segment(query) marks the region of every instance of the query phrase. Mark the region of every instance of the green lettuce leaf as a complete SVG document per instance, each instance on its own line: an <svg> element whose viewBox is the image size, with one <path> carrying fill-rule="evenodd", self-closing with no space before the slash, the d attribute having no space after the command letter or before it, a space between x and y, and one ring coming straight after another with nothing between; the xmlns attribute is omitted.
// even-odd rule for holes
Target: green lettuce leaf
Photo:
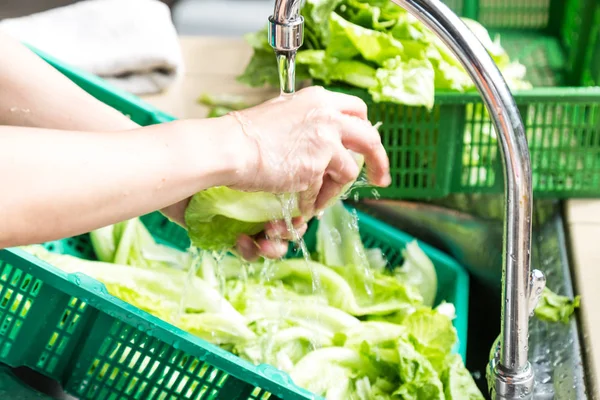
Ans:
<svg viewBox="0 0 600 400"><path fill-rule="evenodd" d="M326 84L330 84L336 82L340 82L364 89L375 87L378 83L376 76L376 69L365 63L354 60L340 60L327 56L324 50L307 50L298 53L297 58L297 63L301 65L307 65L309 69L311 76L315 79L322 81Z"/></svg>
<svg viewBox="0 0 600 400"><path fill-rule="evenodd" d="M238 312L219 292L201 279L190 274L186 271L169 268L155 267L151 269L96 261L85 260L72 256L52 253L40 245L22 247L22 249L58 268L70 274L84 274L104 284L108 293L136 307L213 343L218 344L238 344L255 338L255 334L247 327L247 318ZM187 286L193 295L183 296L182 289Z"/></svg>
<svg viewBox="0 0 600 400"><path fill-rule="evenodd" d="M224 187L215 187L199 192L193 196L185 212L185 220L192 245L205 250L212 250L216 251L233 249L237 239L241 234L254 235L262 231L266 223L273 220L280 220L284 218L282 201L277 195L263 192L243 192ZM283 199L286 203L291 202L292 218L300 215L296 196L286 195Z"/></svg>
<svg viewBox="0 0 600 400"><path fill-rule="evenodd" d="M456 331L449 317L437 311L426 308L422 308L405 318L402 324L407 330L409 339L417 351L427 359L439 375L443 372L445 368L446 357L450 354L458 339Z"/></svg>
<svg viewBox="0 0 600 400"><path fill-rule="evenodd" d="M330 41L326 51L328 56L333 58L350 60L359 55L363 57L365 60L374 62L379 65L383 65L386 60L405 54L403 44L386 33L366 29L358 25L350 23L334 12L329 16L330 32Z"/></svg>
<svg viewBox="0 0 600 400"><path fill-rule="evenodd" d="M423 399L440 400L445 400L444 389L440 377L434 368L426 357L417 351L411 343L404 339L399 339L397 345L399 358L398 367L401 383L398 389L393 394L399 398L406 400L419 400Z"/></svg>
<svg viewBox="0 0 600 400"><path fill-rule="evenodd" d="M300 79L312 79L328 86L343 85L366 89L375 102L388 102L412 106L423 106L431 110L434 103L434 90L463 92L476 90L473 81L447 46L422 23L405 10L389 1L369 0L307 0L301 11L305 19L305 45L297 55L300 60L304 51L321 51L320 62L297 62ZM511 89L515 90L532 88L525 78L526 67L510 58L497 37L492 39L486 29L476 21L463 19L465 23L482 43L498 66ZM253 87L269 83L276 88L279 84L274 55L268 46L266 30L262 30L255 35L250 35L246 38L256 51L241 80Z"/></svg>
<svg viewBox="0 0 600 400"><path fill-rule="evenodd" d="M336 272L344 280L350 291L346 296L337 296L338 306L354 315L405 313L422 303L423 299L415 288L400 281L387 273L371 269L358 229L356 216L349 212L340 200L326 210L321 217L317 231L317 251L320 262Z"/></svg>
<svg viewBox="0 0 600 400"><path fill-rule="evenodd" d="M90 238L95 254L100 261L116 264L150 268L168 268L187 269L191 262L189 254L168 246L157 243L139 218L134 218L90 232Z"/></svg>
<svg viewBox="0 0 600 400"><path fill-rule="evenodd" d="M355 380L366 377L370 381L375 381L379 375L379 370L370 360L359 352L351 349L340 347L330 347L311 352L299 361L289 374L296 384L309 390L318 396L322 396L329 400L338 400L359 399Z"/></svg>
<svg viewBox="0 0 600 400"><path fill-rule="evenodd" d="M411 58L407 62L403 62L399 56L395 58L387 59L383 64L383 68L378 69L376 73L376 77L378 85L369 89L369 93L375 102L389 102L415 106L424 106L429 109L433 108L434 100L434 79L435 71L430 61Z"/></svg>
<svg viewBox="0 0 600 400"><path fill-rule="evenodd" d="M485 398L477 386L471 374L465 367L461 357L456 354L448 355L445 372L442 375L442 380L444 387L445 400L484 400Z"/></svg>
<svg viewBox="0 0 600 400"><path fill-rule="evenodd" d="M415 240L407 245L405 249L401 251L404 259L403 265L394 269L395 276L402 281L417 288L423 298L423 303L428 306L433 306L436 298L437 290L437 274L433 263L420 247Z"/></svg>
<svg viewBox="0 0 600 400"><path fill-rule="evenodd" d="M279 195L263 192L244 192L224 187L214 187L195 193L185 211L185 222L192 245L204 250L223 251L233 249L237 240L240 235L254 235L264 230L265 223L276 220L283 220L287 217L295 218L301 215L298 205L298 196L294 194L285 194ZM349 182L336 197L332 198L327 206L334 203L350 189L355 182ZM361 170L364 164L364 157L356 152L351 154Z"/></svg>
<svg viewBox="0 0 600 400"><path fill-rule="evenodd" d="M567 297L559 295L553 292L549 288L544 288L542 295L535 309L535 316L542 321L569 323L570 318L574 313L576 308L579 308L580 304L580 296L576 296L573 300Z"/></svg>

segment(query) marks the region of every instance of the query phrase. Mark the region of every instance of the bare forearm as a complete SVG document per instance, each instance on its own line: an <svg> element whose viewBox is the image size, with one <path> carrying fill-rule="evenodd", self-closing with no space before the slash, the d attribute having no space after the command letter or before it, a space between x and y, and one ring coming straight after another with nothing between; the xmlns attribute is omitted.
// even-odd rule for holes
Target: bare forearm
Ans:
<svg viewBox="0 0 600 400"><path fill-rule="evenodd" d="M0 248L47 241L82 233L162 208L180 201L205 188L225 184L235 169L230 156L218 134L210 134L218 129L218 121L207 120L190 125L187 121L118 132L94 132L49 130L30 128L0 127L0 185L2 192L0 199Z"/></svg>
<svg viewBox="0 0 600 400"><path fill-rule="evenodd" d="M20 43L0 32L0 50L3 54L3 58L11 62L0 62L0 125L7 125L69 130L103 131L122 130L136 128L137 124L116 110L95 99L45 62Z"/></svg>

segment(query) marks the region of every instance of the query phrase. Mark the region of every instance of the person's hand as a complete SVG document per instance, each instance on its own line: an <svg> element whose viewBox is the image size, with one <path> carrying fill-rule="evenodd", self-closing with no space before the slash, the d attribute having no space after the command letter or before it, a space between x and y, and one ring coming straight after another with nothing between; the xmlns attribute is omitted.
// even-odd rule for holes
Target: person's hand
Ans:
<svg viewBox="0 0 600 400"><path fill-rule="evenodd" d="M390 185L389 162L378 132L367 119L367 108L364 102L356 97L328 91L320 87L310 87L290 96L279 97L249 109L231 113L223 118L230 126L232 144L239 148L240 155L245 161L245 167L237 173L229 187L245 191L263 191L275 193L300 193L300 209L305 216L312 216L333 198L339 195L344 186L356 179L360 171L358 166L349 150L364 155L370 184L381 187Z"/></svg>
<svg viewBox="0 0 600 400"><path fill-rule="evenodd" d="M390 184L389 162L378 132L367 119L367 106L359 98L329 91L319 87L312 87L297 92L294 96L280 97L246 110L235 112L223 118L238 128L233 142L247 162L247 167L239 171L230 188L246 191L264 191L276 193L299 193L301 210L304 217L293 221L300 236L307 230L305 222L325 207L332 198L340 195L343 188L357 178L360 170L349 150L362 154L365 158L369 181L376 186L384 187ZM259 254L273 258L284 256L287 250L287 240L295 240L283 221L273 221L258 238L241 237L238 242L238 251L246 258L253 259Z"/></svg>
<svg viewBox="0 0 600 400"><path fill-rule="evenodd" d="M356 97L328 91L320 87L311 87L302 90L291 96L280 97L248 109L231 113L218 119L225 145L235 146L237 160L233 160L239 167L234 175L228 178L226 186L243 191L262 191L276 193L299 193L299 204L303 216L293 220L298 235L302 236L306 230L306 222L327 205L330 200L340 195L343 188L357 178L360 170L350 151L363 154L370 183L383 188L390 184L389 162L378 132L367 119L367 108L364 102ZM254 237L239 237L237 251L246 259L253 260L259 256L278 258L285 255L289 240L296 240L288 230L283 220L270 222L264 232ZM180 223L189 199L163 210L166 215Z"/></svg>

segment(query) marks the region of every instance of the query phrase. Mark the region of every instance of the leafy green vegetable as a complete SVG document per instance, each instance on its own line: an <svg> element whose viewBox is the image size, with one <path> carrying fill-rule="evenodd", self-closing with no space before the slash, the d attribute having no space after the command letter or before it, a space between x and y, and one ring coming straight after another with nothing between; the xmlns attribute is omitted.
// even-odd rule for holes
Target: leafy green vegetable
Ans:
<svg viewBox="0 0 600 400"><path fill-rule="evenodd" d="M240 110L248 107L248 106L242 97L234 95L219 95L204 93L198 100L199 103L204 105L213 107L218 106L226 107L235 110Z"/></svg>
<svg viewBox="0 0 600 400"><path fill-rule="evenodd" d="M401 267L397 267L394 271L395 276L402 281L414 286L418 289L423 299L423 303L428 306L433 306L437 292L437 274L434 266L432 262L418 245L416 241L408 244L402 252L405 261Z"/></svg>
<svg viewBox="0 0 600 400"><path fill-rule="evenodd" d="M97 257L111 262L85 260L50 252L41 246L28 246L23 249L70 274L85 274L103 283L109 293L129 303L255 364L267 363L289 373L296 384L330 400L483 399L459 356L453 353L458 338L452 323L455 311L453 305L444 302L433 310L418 292L426 293L437 286L433 264L414 241L403 251L404 263L399 274L389 267L381 249L365 249L357 225L356 216L337 201L326 210L319 224L315 260L293 259L247 263L232 255L214 258L211 253L194 249L189 253L158 245L138 218L92 232L93 244ZM219 213L224 218L238 218L241 212L249 222L258 221L270 206L264 199L256 207L246 208L232 200L206 204L204 215ZM241 197L226 189L214 196ZM156 256L164 249L167 255Z"/></svg>
<svg viewBox="0 0 600 400"><path fill-rule="evenodd" d="M186 268L191 261L189 255L167 246L156 243L144 224L137 218L125 221L90 232L90 238L99 261L124 265L131 265L141 267L167 267Z"/></svg>
<svg viewBox="0 0 600 400"><path fill-rule="evenodd" d="M286 216L285 212L289 212L291 217L296 217L301 215L298 205L298 197L294 194L277 195L264 192L243 192L224 187L215 187L199 192L193 196L185 212L185 220L192 245L202 249L215 251L230 250L234 247L237 239L241 234L254 235L264 230L265 224L270 221L281 220ZM362 168L364 161L362 155L352 153L358 167ZM342 196L352 186L353 182L346 186L338 196ZM333 198L330 202L335 202L338 198Z"/></svg>
<svg viewBox="0 0 600 400"><path fill-rule="evenodd" d="M349 284L352 293L344 297L339 294L335 295L337 301L343 300L343 304L337 303L339 307L354 315L381 314L388 314L396 312L408 312L423 301L416 289L395 278L391 274L371 269L366 254L358 229L356 217L347 210L341 201L327 208L322 216L317 231L317 250L320 262L335 271ZM337 288L338 293L344 293L343 289Z"/></svg>
<svg viewBox="0 0 600 400"><path fill-rule="evenodd" d="M457 341L457 337L455 329L451 323L451 319L435 310L423 308L406 317L403 324L407 329L409 340L420 354L424 355L438 373L441 374L445 368L446 357L451 353L453 347Z"/></svg>
<svg viewBox="0 0 600 400"><path fill-rule="evenodd" d="M155 266L151 268L85 260L72 256L53 253L40 246L25 246L24 250L68 273L82 273L103 283L109 293L139 308L198 336L218 344L235 344L252 339L256 336L246 325L248 320L241 314L216 290L201 279L190 275L186 271ZM184 296L182 301L182 289L188 285L193 296Z"/></svg>
<svg viewBox="0 0 600 400"><path fill-rule="evenodd" d="M185 212L185 220L192 245L205 250L227 250L233 248L240 234L253 235L261 232L268 221L284 219L282 202L277 195L263 192L242 192L225 187L215 187L200 192L193 196ZM283 201L292 203L292 218L300 215L296 196L285 195Z"/></svg>
<svg viewBox="0 0 600 400"><path fill-rule="evenodd" d="M399 374L403 379L403 381L398 389L393 394L403 399L430 399L434 400L438 399L442 400L445 398L443 386L440 377L426 357L418 352L408 341L402 339L398 341L398 350L399 360L398 364L399 370Z"/></svg>
<svg viewBox="0 0 600 400"><path fill-rule="evenodd" d="M392 36L382 32L370 30L354 24L344 19L333 11L329 17L330 40L325 52L330 57L340 59L352 59L357 56L361 56L364 60L373 62L379 65L383 65L386 60L405 54L403 45Z"/></svg>
<svg viewBox="0 0 600 400"><path fill-rule="evenodd" d="M580 304L580 296L577 296L573 299L556 294L546 287L543 291L540 299L535 309L535 316L542 321L569 323L570 318L574 313L576 308L579 308Z"/></svg>
<svg viewBox="0 0 600 400"><path fill-rule="evenodd" d="M479 390L470 372L466 369L462 360L459 355L454 354L448 356L447 361L446 368L442 376L442 380L444 387L444 392L446 400L484 400L485 398Z"/></svg>
<svg viewBox="0 0 600 400"><path fill-rule="evenodd" d="M297 63L307 66L311 75L315 78L329 84L333 82L344 82L360 88L368 89L377 85L378 83L376 76L377 70L366 63L354 60L340 60L333 58L326 57L325 50L306 50L297 54Z"/></svg>
<svg viewBox="0 0 600 400"><path fill-rule="evenodd" d="M399 56L385 61L382 68L377 70L376 75L378 84L376 86L369 88L369 93L375 102L387 102L398 103L413 106L424 106L429 109L433 108L434 98L434 86L433 82L434 74L434 70L431 62L427 60L411 59L407 62L403 62Z"/></svg>
<svg viewBox="0 0 600 400"><path fill-rule="evenodd" d="M344 84L367 90L375 102L389 102L413 106L422 106L432 109L435 89L462 92L476 90L473 82L458 60L436 35L405 10L388 1L370 0L307 0L302 10L305 21L305 46L298 52L297 59L298 80L312 79L332 86ZM272 49L267 42L267 30L263 30L245 37L254 49L254 54L243 75L239 77L240 81L251 86L279 86L275 57ZM532 86L524 79L525 68L520 64L511 60L497 37L493 40L482 25L470 19L463 19L469 28L480 40L500 69L512 89L524 89Z"/></svg>
<svg viewBox="0 0 600 400"><path fill-rule="evenodd" d="M324 396L328 400L335 400L358 399L357 389L354 379L360 379L366 377L370 380L375 380L379 373L377 367L366 357L354 350L341 347L330 347L313 351L299 361L290 374L293 381L297 384L320 396Z"/></svg>
<svg viewBox="0 0 600 400"><path fill-rule="evenodd" d="M241 110L250 107L250 105L246 103L242 97L233 95L219 95L204 93L198 100L199 103L209 107L208 118L213 118L222 116L234 111Z"/></svg>

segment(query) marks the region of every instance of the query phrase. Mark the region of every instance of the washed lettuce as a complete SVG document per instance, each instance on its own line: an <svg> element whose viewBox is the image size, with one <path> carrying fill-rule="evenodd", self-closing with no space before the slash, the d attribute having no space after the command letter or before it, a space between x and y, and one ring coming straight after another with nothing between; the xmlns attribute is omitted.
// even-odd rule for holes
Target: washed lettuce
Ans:
<svg viewBox="0 0 600 400"><path fill-rule="evenodd" d="M378 249L365 249L358 230L357 217L347 210L342 202L338 202L326 210L321 218L317 232L317 252L321 263L333 269L347 281L351 283L356 299L363 304L378 304L377 308L384 310L388 313L404 311L407 305L411 304L422 303L428 306L433 305L437 291L437 276L433 263L420 248L416 242L410 243L402 252L404 259L403 265L396 268L386 269L387 263ZM403 307L394 308L392 298L402 301ZM383 298L383 293L390 294L390 299ZM368 314L378 314L373 311Z"/></svg>
<svg viewBox="0 0 600 400"><path fill-rule="evenodd" d="M103 283L109 293L149 313L216 344L238 344L252 339L256 336L247 326L248 319L240 313L216 290L201 279L181 270L154 266L150 268L86 260L72 256L52 253L40 245L23 247L24 250L70 274L82 273ZM187 286L193 295L182 296L182 289Z"/></svg>
<svg viewBox="0 0 600 400"><path fill-rule="evenodd" d="M191 261L189 255L174 248L157 243L139 218L134 218L90 232L90 238L98 260L109 263L142 267L173 267L186 270Z"/></svg>
<svg viewBox="0 0 600 400"><path fill-rule="evenodd" d="M452 354L447 357L445 370L442 375L442 382L444 386L444 392L446 400L484 400L485 398L478 388L470 372L466 369L460 356L456 354Z"/></svg>
<svg viewBox="0 0 600 400"><path fill-rule="evenodd" d="M330 295L337 302L339 307L354 315L361 315L388 314L400 312L408 312L423 301L422 297L413 286L395 278L389 271L373 270L370 266L358 229L356 217L346 209L342 202L338 202L326 209L320 220L317 232L317 252L319 256L319 261L337 273L350 286L344 290L340 288ZM349 293L343 297L341 293Z"/></svg>
<svg viewBox="0 0 600 400"><path fill-rule="evenodd" d="M398 103L411 106L424 106L429 109L433 108L434 100L434 68L429 60L411 59L407 61L403 61L399 56L395 58L386 60L383 64L382 68L378 69L376 73L377 84L369 89L369 93L375 102L385 102Z"/></svg>
<svg viewBox="0 0 600 400"><path fill-rule="evenodd" d="M224 187L215 187L201 191L193 196L185 212L185 220L192 246L205 250L220 251L233 249L239 236L243 234L251 236L263 231L267 222L277 220L284 220L286 216L293 218L301 215L296 194L285 194L279 195L263 192L244 192ZM357 165L362 169L364 162L363 156L356 153L352 153ZM352 182L343 189L338 198L343 195L349 190L354 182ZM337 197L330 201L335 202Z"/></svg>
<svg viewBox="0 0 600 400"><path fill-rule="evenodd" d="M456 344L456 334L449 318L438 311L424 308L407 317L401 325L385 322L363 322L338 335L336 345L353 350L360 354L360 358L354 353L347 353L353 361L367 363L378 370L377 378L367 375L354 374L354 380L344 381L337 380L330 382L328 388L339 388L339 384L346 390L344 394L350 393L358 399L452 399L485 399L477 387L474 380L465 367L460 356L451 353L451 348ZM311 380L316 376L322 376L319 385L323 385L327 375L325 371L312 371ZM355 395L362 388L374 397ZM342 364L342 360L336 360L338 364ZM324 368L332 368L328 363ZM334 399L345 397L330 397Z"/></svg>
<svg viewBox="0 0 600 400"><path fill-rule="evenodd" d="M375 102L389 102L406 105L433 108L435 89L462 92L475 90L474 83L458 60L436 35L405 10L388 1L370 0L306 0L301 13L305 18L305 44L297 54L297 71L299 83L309 79L333 86L347 85L367 90ZM239 80L251 86L279 86L275 57L267 41L267 30L263 30L245 37L255 50L253 56ZM511 89L524 89L532 87L525 79L525 67L509 58L498 37L492 39L486 29L474 20L462 19L468 27L482 43L503 74ZM318 63L314 57L317 53L319 58Z"/></svg>
<svg viewBox="0 0 600 400"><path fill-rule="evenodd" d="M421 293L427 293L437 286L433 265L415 242L401 250L405 261L396 271L387 262L381 249L366 249L361 239L355 215L337 201L327 209L319 222L314 260L288 259L248 263L232 255L213 257L213 253L194 249L189 253L169 248L167 252L173 260L188 260L181 265L160 261L160 257L145 258L147 254L156 254L161 249L138 218L93 232L93 245L97 258L110 261L94 261L53 253L40 246L28 246L23 249L70 274L84 274L103 283L109 293L190 333L217 345L255 364L267 363L289 373L294 383L330 400L483 399L460 356L453 353L458 339L452 323L455 312L452 304L442 303L433 310ZM210 205L226 216L236 216L238 206L232 201L221 205ZM246 219L259 219L264 204L247 211ZM177 376L168 381L177 382Z"/></svg>
<svg viewBox="0 0 600 400"><path fill-rule="evenodd" d="M380 369L366 357L356 350L340 347L330 347L313 351L299 361L290 373L292 379L296 384L309 390L318 396L322 396L329 400L337 400L360 399L356 380L366 378L370 381L375 381L380 374ZM362 397L366 400L370 397Z"/></svg>
<svg viewBox="0 0 600 400"><path fill-rule="evenodd" d="M577 308L580 306L580 296L575 296L574 299L556 294L546 287L543 291L540 299L535 309L535 316L542 321L553 322L561 322L567 324Z"/></svg>
<svg viewBox="0 0 600 400"><path fill-rule="evenodd" d="M423 298L423 303L428 306L433 306L437 292L437 274L434 266L432 262L418 245L415 240L407 245L405 249L401 250L404 260L403 265L394 269L394 273L397 278L417 288Z"/></svg>
<svg viewBox="0 0 600 400"><path fill-rule="evenodd" d="M281 200L277 195L264 192L243 192L224 187L214 187L200 192L193 196L185 212L185 220L192 245L205 250L212 250L216 251L232 249L235 245L237 239L241 234L254 235L262 231L267 222L273 220L280 220L284 218L284 204L291 204L291 217L301 216L298 206L296 196L286 195Z"/></svg>

